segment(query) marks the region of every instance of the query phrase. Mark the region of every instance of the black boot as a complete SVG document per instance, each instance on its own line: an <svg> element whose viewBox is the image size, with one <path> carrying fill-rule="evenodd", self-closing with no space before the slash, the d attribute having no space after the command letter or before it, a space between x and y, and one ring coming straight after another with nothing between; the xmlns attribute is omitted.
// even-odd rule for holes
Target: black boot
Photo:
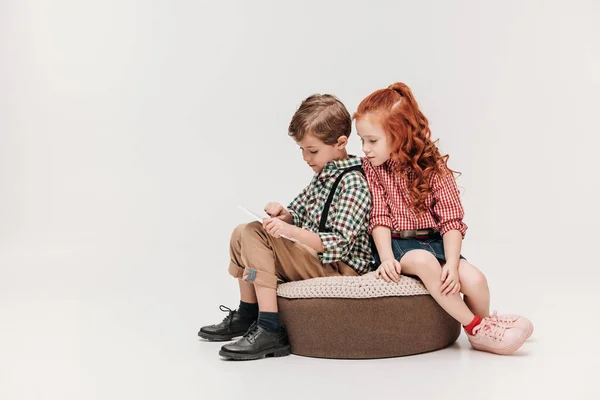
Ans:
<svg viewBox="0 0 600 400"><path fill-rule="evenodd" d="M277 357L288 356L291 352L286 330L282 326L278 331L274 332L269 331L261 327L255 322L242 338L235 342L222 346L219 355L225 358L237 360L254 360L259 358L272 356Z"/></svg>
<svg viewBox="0 0 600 400"><path fill-rule="evenodd" d="M252 324L256 321L256 317L246 317L242 315L236 310L232 310L225 306L221 305L220 310L228 313L221 323L214 325L206 326L202 327L198 333L199 337L212 341L226 341L244 335Z"/></svg>

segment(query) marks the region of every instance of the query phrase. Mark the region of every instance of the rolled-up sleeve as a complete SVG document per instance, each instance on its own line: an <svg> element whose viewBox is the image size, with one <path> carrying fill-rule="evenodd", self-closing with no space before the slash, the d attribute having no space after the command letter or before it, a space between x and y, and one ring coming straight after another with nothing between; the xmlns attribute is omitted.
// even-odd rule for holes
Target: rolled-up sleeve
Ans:
<svg viewBox="0 0 600 400"><path fill-rule="evenodd" d="M436 174L433 179L432 192L435 202L433 208L433 212L438 221L438 227L442 235L452 230L456 230L460 231L464 239L468 226L463 222L464 214L464 210L460 200L458 188L454 177L451 171L446 170L442 176Z"/></svg>
<svg viewBox="0 0 600 400"><path fill-rule="evenodd" d="M297 195L295 199L288 205L287 210L291 214L294 226L303 227L306 221L306 210L305 205L307 201L307 194L309 187L307 185L301 193Z"/></svg>
<svg viewBox="0 0 600 400"><path fill-rule="evenodd" d="M328 226L330 232L318 232L322 242L323 252L319 256L323 264L330 263L342 260L350 251L354 242L359 234L364 231L368 224L369 218L369 214L372 204L369 189L362 176L358 177L349 175L343 178L340 189L341 191L337 200L331 204L329 215L331 223Z"/></svg>
<svg viewBox="0 0 600 400"><path fill-rule="evenodd" d="M385 190L379 179L378 175L370 163L365 161L363 165L368 184L372 197L372 208L369 222L368 233L372 235L373 229L377 226L385 226L392 229L393 225L390 215L390 210L386 200L386 195Z"/></svg>

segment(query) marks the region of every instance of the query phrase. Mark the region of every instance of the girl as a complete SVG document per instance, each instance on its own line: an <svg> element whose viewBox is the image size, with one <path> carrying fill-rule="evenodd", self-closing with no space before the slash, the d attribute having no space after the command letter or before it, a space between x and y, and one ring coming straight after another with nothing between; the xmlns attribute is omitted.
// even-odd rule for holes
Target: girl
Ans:
<svg viewBox="0 0 600 400"><path fill-rule="evenodd" d="M373 198L373 207L370 218L369 231L372 235L376 249L375 258L378 264L377 277L389 282L398 282L400 273L419 277L432 296L449 314L463 325L472 346L476 349L498 354L510 354L518 349L533 330L533 324L522 316L489 314L489 291L485 275L461 256L461 246L467 227L463 222L463 211L453 173L447 166L448 155L442 156L430 138L431 134L427 120L420 110L409 88L404 83L395 83L387 88L376 91L362 101L353 117L366 156L363 166ZM464 301L459 294L464 293Z"/></svg>

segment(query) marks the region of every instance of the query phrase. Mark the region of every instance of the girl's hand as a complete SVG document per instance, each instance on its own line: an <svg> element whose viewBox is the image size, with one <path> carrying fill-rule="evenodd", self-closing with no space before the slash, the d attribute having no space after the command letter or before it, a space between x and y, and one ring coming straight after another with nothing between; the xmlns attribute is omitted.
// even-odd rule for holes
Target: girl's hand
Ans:
<svg viewBox="0 0 600 400"><path fill-rule="evenodd" d="M290 213L279 203L275 202L270 202L265 206L264 210L269 216L273 218L277 218L284 221L288 223L292 223L292 217Z"/></svg>
<svg viewBox="0 0 600 400"><path fill-rule="evenodd" d="M268 234L275 238L279 238L283 235L289 238L292 238L293 232L296 227L285 222L281 219L277 218L264 218L263 221L263 226Z"/></svg>
<svg viewBox="0 0 600 400"><path fill-rule="evenodd" d="M391 260L386 260L381 263L376 272L376 279L382 278L388 283L392 281L397 283L399 281L401 270L400 262L394 259L389 259Z"/></svg>
<svg viewBox="0 0 600 400"><path fill-rule="evenodd" d="M459 292L461 288L458 273L458 266L453 264L446 263L442 268L441 279L442 282L440 290L443 295L451 295L455 294Z"/></svg>

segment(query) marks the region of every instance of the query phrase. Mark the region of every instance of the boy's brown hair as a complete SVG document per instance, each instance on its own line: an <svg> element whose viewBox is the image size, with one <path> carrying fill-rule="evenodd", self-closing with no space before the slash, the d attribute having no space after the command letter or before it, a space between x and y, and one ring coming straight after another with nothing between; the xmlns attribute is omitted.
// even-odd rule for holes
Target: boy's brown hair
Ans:
<svg viewBox="0 0 600 400"><path fill-rule="evenodd" d="M302 141L306 134L311 133L326 144L331 145L336 144L339 137L344 136L348 137L351 132L351 118L349 113L343 103L333 95L325 94L314 94L303 101L291 120L289 127L289 134L297 142Z"/></svg>

